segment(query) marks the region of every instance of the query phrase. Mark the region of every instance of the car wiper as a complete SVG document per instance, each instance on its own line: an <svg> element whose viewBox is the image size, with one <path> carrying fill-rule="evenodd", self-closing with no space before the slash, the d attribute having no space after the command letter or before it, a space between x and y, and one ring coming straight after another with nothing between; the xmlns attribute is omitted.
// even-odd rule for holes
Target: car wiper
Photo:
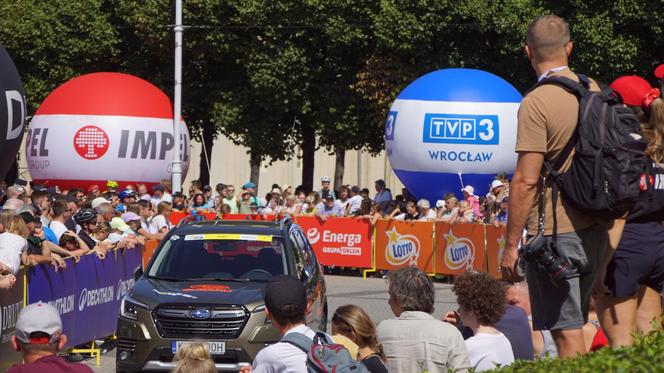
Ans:
<svg viewBox="0 0 664 373"><path fill-rule="evenodd" d="M169 281L176 282L183 281L183 279L171 277L150 276L149 277L148 275L148 279L158 280L165 281Z"/></svg>
<svg viewBox="0 0 664 373"><path fill-rule="evenodd" d="M218 281L237 282L249 282L253 280L246 278L223 277L203 277L201 278L189 278L181 280L183 281Z"/></svg>

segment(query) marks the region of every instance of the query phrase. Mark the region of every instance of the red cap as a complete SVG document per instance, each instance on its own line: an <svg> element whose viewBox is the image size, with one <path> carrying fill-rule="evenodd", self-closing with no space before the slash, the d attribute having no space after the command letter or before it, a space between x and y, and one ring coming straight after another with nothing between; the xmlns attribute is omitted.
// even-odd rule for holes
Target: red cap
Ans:
<svg viewBox="0 0 664 373"><path fill-rule="evenodd" d="M642 106L644 100L652 88L646 80L638 76L632 75L630 76L624 76L620 77L611 83L610 87L621 96L624 104L631 106Z"/></svg>
<svg viewBox="0 0 664 373"><path fill-rule="evenodd" d="M655 69L654 74L658 79L664 79L664 64L661 64Z"/></svg>

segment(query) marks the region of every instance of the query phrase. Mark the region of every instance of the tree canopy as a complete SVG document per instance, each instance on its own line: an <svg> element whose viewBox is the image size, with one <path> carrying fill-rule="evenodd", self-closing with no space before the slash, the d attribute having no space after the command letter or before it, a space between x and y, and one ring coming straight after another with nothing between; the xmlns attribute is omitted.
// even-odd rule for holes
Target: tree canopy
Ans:
<svg viewBox="0 0 664 373"><path fill-rule="evenodd" d="M528 24L540 14L553 13L569 20L574 46L571 67L607 83L620 75L637 74L652 80L652 69L664 60L664 25L660 20L664 5L661 1L619 0L610 3L594 0L532 0L468 1L431 0L405 1L331 0L232 0L226 1L184 0L183 112L193 136L203 140L209 157L215 136L226 134L234 143L248 147L253 167L299 156L304 157L304 185L312 185L313 151L321 147L342 157L345 150L360 149L377 154L384 146L382 131L387 110L399 91L419 76L436 69L462 67L483 69L501 76L524 93L534 81L535 77L522 49ZM173 0L104 0L52 1L20 0L1 3L0 40L13 58L23 78L30 112L58 85L75 76L93 71L108 70L127 72L151 81L171 96L173 81Z"/></svg>

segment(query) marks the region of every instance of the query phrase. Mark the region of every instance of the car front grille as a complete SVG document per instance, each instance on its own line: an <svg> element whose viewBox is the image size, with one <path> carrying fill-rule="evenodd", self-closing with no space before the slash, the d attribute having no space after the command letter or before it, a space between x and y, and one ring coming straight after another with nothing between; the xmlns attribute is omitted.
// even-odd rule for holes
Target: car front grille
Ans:
<svg viewBox="0 0 664 373"><path fill-rule="evenodd" d="M242 306L208 306L200 305L194 306L172 305L161 305L152 313L158 330L161 336L167 338L188 338L215 339L232 339L236 338L240 335L245 324L249 317L249 313ZM210 314L209 318L202 319L198 319L191 316L192 311L197 310L208 310Z"/></svg>

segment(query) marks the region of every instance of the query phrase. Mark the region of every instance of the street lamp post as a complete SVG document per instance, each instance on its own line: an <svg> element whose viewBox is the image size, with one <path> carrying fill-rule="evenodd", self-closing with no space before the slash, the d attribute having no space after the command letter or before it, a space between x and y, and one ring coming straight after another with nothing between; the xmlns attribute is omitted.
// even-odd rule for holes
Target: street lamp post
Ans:
<svg viewBox="0 0 664 373"><path fill-rule="evenodd" d="M172 186L173 192L181 192L182 179L181 156L181 133L180 129L181 109L181 88L182 66L182 41L183 37L182 14L182 0L175 0L175 25L174 29L175 37L174 89L173 122L174 148L171 174L172 172Z"/></svg>

